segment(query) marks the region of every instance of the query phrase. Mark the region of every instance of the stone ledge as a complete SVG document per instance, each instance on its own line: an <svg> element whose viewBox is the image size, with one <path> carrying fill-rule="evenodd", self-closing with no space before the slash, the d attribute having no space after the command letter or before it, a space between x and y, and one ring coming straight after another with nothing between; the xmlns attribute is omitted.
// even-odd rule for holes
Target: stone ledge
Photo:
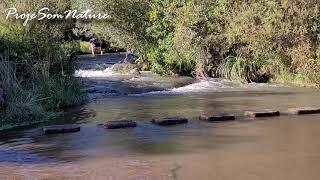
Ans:
<svg viewBox="0 0 320 180"><path fill-rule="evenodd" d="M136 127L137 125L137 123L131 120L118 120L116 121L109 121L104 124L104 127L107 129L113 129L128 128Z"/></svg>
<svg viewBox="0 0 320 180"><path fill-rule="evenodd" d="M320 108L304 107L300 107L302 108L289 108L288 111L289 114L299 115L310 114L316 114L320 113Z"/></svg>
<svg viewBox="0 0 320 180"><path fill-rule="evenodd" d="M252 118L265 117L271 117L280 116L280 112L279 111L275 111L267 110L265 111L245 111L245 116L254 117Z"/></svg>
<svg viewBox="0 0 320 180"><path fill-rule="evenodd" d="M172 125L181 124L188 123L188 119L179 117L168 117L166 118L160 118L152 119L152 121L151 122L158 125Z"/></svg>
<svg viewBox="0 0 320 180"><path fill-rule="evenodd" d="M235 115L222 114L218 114L216 115L203 115L199 116L199 120L201 120L211 122L227 121L231 121L235 120Z"/></svg>
<svg viewBox="0 0 320 180"><path fill-rule="evenodd" d="M76 125L52 125L54 126L49 126L43 127L43 130L45 134L53 134L64 133L79 132L80 130L80 126Z"/></svg>

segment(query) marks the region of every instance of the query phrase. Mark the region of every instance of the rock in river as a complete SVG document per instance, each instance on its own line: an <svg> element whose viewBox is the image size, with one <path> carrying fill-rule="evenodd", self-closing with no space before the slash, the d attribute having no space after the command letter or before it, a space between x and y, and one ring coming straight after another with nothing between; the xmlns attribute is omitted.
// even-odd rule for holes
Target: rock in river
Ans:
<svg viewBox="0 0 320 180"><path fill-rule="evenodd" d="M245 111L245 116L254 117L252 118L263 117L269 117L280 116L280 112L278 111L267 110L263 111Z"/></svg>
<svg viewBox="0 0 320 180"><path fill-rule="evenodd" d="M137 125L137 123L131 120L120 120L116 121L109 121L104 124L104 127L108 129L114 129L125 128L129 128L136 127Z"/></svg>
<svg viewBox="0 0 320 180"><path fill-rule="evenodd" d="M45 134L53 134L64 133L79 132L80 130L80 126L71 124L67 124L65 125L56 125L43 127L43 130Z"/></svg>
<svg viewBox="0 0 320 180"><path fill-rule="evenodd" d="M199 119L205 121L212 122L227 121L231 121L235 120L235 115L222 114L218 114L216 115L203 115L199 116Z"/></svg>
<svg viewBox="0 0 320 180"><path fill-rule="evenodd" d="M138 65L129 63L130 62L125 62L127 63L122 63L114 64L112 67L112 71L116 73L125 74L131 74L135 72L136 73L138 72L136 72L138 69Z"/></svg>
<svg viewBox="0 0 320 180"><path fill-rule="evenodd" d="M289 114L301 115L306 114L316 114L320 113L320 108L304 107L302 108L289 108L288 110Z"/></svg>
<svg viewBox="0 0 320 180"><path fill-rule="evenodd" d="M179 117L168 117L166 118L160 118L154 119L153 118L152 123L159 125L174 125L179 124L188 123L188 119Z"/></svg>

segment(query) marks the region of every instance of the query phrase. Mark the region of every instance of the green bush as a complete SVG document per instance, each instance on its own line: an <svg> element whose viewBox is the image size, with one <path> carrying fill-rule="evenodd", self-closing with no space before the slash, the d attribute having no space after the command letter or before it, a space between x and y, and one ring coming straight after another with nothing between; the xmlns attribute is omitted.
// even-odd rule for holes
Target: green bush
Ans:
<svg viewBox="0 0 320 180"><path fill-rule="evenodd" d="M90 47L90 43L85 41L80 41L80 53L83 54L90 54L91 52Z"/></svg>
<svg viewBox="0 0 320 180"><path fill-rule="evenodd" d="M225 69L230 66L246 68L235 73L241 81L263 81L272 78L277 81L283 79L287 82L303 81L304 84L315 84L319 86L319 59L320 39L319 34L320 18L319 6L315 0L300 0L286 1L270 0L266 1L258 0L237 1L231 0L190 0L178 1L170 0L166 1L158 0L147 1L139 0L122 2L109 1L98 8L112 11L114 19L100 23L100 32L115 36L115 41L128 44L129 48L137 49L144 65L151 70L161 74L172 74L187 75L199 77L204 76L231 78L230 73L221 73L221 69ZM250 75L238 75L246 72L253 64L258 64L259 70L250 70ZM234 57L239 60L231 60L227 57ZM269 77L258 78L262 75Z"/></svg>
<svg viewBox="0 0 320 180"><path fill-rule="evenodd" d="M262 60L250 60L245 58L239 57L228 57L225 61L221 63L218 69L218 74L222 77L224 77L231 80L236 80L244 82L263 82L268 81L267 76L266 78L266 73L262 71L262 69L263 65L264 65Z"/></svg>
<svg viewBox="0 0 320 180"><path fill-rule="evenodd" d="M72 30L75 25L74 20L49 21L51 20L35 21L29 22L27 26L23 26L21 20L9 19L8 20L1 16L0 19L0 55L5 68L0 68L1 78L0 87L6 90L8 97L7 107L0 113L3 121L0 125L0 129L23 125L47 120L59 115L62 108L80 104L85 99L80 90L80 85L78 81L72 78L75 66L74 65L75 54L79 51L80 47L77 41L70 39ZM0 10L14 6L21 12L26 12L36 10L40 7L48 7L58 12L63 12L67 9L71 9L71 2L67 0L31 1L23 1L9 0L1 3Z"/></svg>
<svg viewBox="0 0 320 180"><path fill-rule="evenodd" d="M0 60L0 87L3 88L8 96L6 108L0 112L1 121L0 122L0 130L20 126L33 124L33 123L46 121L56 117L60 114L59 113L48 111L44 108L42 104L42 100L39 95L36 94L32 91L24 88L20 81L16 78L15 73L10 62L7 62L8 58L2 56Z"/></svg>
<svg viewBox="0 0 320 180"><path fill-rule="evenodd" d="M271 1L250 1L243 3L238 3L234 6L234 10L228 17L228 27L226 35L231 44L239 44L235 50L238 54L244 55L249 58L263 56L267 61L266 67L270 70L276 80L282 79L286 81L295 83L298 80L300 84L302 78L305 84L319 84L318 78L315 78L320 70L318 65L319 57L316 52L319 47L319 27L320 23L319 18L319 8L316 2L311 0L305 1L301 0L283 1L269 0ZM294 78L298 73L300 78Z"/></svg>
<svg viewBox="0 0 320 180"><path fill-rule="evenodd" d="M62 109L63 108L72 106L77 105L81 105L84 101L86 97L85 96L80 90L80 86L77 80L73 77L61 77L53 78L55 77L47 78L42 77L42 78L37 79L33 84L33 88L34 94L36 94L41 100L40 102L45 109L47 110L54 111L58 111Z"/></svg>

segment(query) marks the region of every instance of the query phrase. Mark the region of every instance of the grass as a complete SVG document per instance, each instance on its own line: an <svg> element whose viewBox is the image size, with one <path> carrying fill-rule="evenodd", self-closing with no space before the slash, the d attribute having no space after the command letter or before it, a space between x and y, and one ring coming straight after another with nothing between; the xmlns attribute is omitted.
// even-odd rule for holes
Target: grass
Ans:
<svg viewBox="0 0 320 180"><path fill-rule="evenodd" d="M86 97L80 90L80 86L77 80L73 77L66 76L66 77L47 78L43 77L37 79L33 85L33 88L34 94L40 95L39 96L43 105L45 109L48 109L54 111L60 110L60 109L77 105L80 105L85 101Z"/></svg>
<svg viewBox="0 0 320 180"><path fill-rule="evenodd" d="M258 82L262 81L262 76L261 71L262 65L258 63L260 61L250 60L245 58L239 57L235 57L231 56L227 58L226 58L224 62L218 67L217 74L221 77L231 80L236 80L247 83L254 82Z"/></svg>
<svg viewBox="0 0 320 180"><path fill-rule="evenodd" d="M56 118L61 117L63 108L76 105L79 105L84 102L85 96L81 93L79 85L76 80L71 77L58 77L56 78L42 77L33 81L32 86L23 84L15 75L13 68L13 64L9 62L7 57L1 57L0 64L0 87L4 89L8 95L7 104L5 108L0 111L0 130L10 129L13 128L30 125L51 120Z"/></svg>
<svg viewBox="0 0 320 180"><path fill-rule="evenodd" d="M90 54L91 52L90 47L90 43L85 41L81 41L79 42L80 44L80 53L83 54Z"/></svg>
<svg viewBox="0 0 320 180"><path fill-rule="evenodd" d="M277 76L275 76L275 78L271 81L278 83L287 84L295 86L303 87L318 88L320 86L315 83L308 82L306 79L306 77L299 73L294 74L289 72L288 70L281 70Z"/></svg>
<svg viewBox="0 0 320 180"><path fill-rule="evenodd" d="M16 78L13 71L12 66L5 57L1 57L0 66L0 78L1 82L0 86L5 90L8 95L8 101L5 109L0 112L1 119L0 130L6 129L31 123L37 121L46 121L58 115L57 113L47 112L43 106L39 103L41 99L30 91L24 89L20 82Z"/></svg>

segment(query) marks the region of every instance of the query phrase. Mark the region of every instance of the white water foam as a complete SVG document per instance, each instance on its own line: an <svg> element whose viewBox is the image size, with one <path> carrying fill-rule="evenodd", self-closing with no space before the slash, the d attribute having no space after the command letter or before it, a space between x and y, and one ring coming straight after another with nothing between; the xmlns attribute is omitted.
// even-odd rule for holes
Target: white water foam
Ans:
<svg viewBox="0 0 320 180"><path fill-rule="evenodd" d="M211 78L207 78L207 79L188 85L182 87L174 88L162 91L155 91L146 93L138 94L132 94L129 96L133 96L154 95L169 95L190 94L201 93L212 92L233 91L242 90L251 90L249 89L258 90L260 89L263 90L270 88L285 87L284 85L279 84L257 83L249 83L245 84L238 81L231 81L223 79Z"/></svg>
<svg viewBox="0 0 320 180"><path fill-rule="evenodd" d="M202 80L199 82L182 87L176 88L171 89L170 91L174 93L184 93L201 92L205 92L216 91L220 89L224 89L229 88L231 89L236 87L240 85L240 83L236 82L229 81L225 80L217 79L208 79L206 80Z"/></svg>
<svg viewBox="0 0 320 180"><path fill-rule="evenodd" d="M255 83L242 83L238 81L232 81L219 78L206 78L195 82L191 84L179 87L174 88L173 89L174 85L170 83L177 79L168 78L152 74L142 74L138 76L134 77L129 77L118 74L113 72L111 67L98 67L100 68L86 69L80 69L75 72L74 76L79 77L91 79L92 81L97 82L96 78L102 78L102 81L98 83L99 87L96 84L91 94L97 94L105 96L112 96L124 94L129 94L129 96L159 95L170 95L189 94L193 94L213 92L231 91L252 90L264 90L270 88L285 87L282 85L277 84ZM109 81L114 79L118 79L119 83L110 83ZM159 91L159 87L166 90ZM157 88L152 88L152 86L157 87ZM182 82L187 80L183 79ZM113 86L109 87L112 84Z"/></svg>
<svg viewBox="0 0 320 180"><path fill-rule="evenodd" d="M95 77L109 77L115 75L114 72L113 72L111 67L109 67L103 70L81 70L83 69L76 70L74 76L77 77L82 77L86 78Z"/></svg>

